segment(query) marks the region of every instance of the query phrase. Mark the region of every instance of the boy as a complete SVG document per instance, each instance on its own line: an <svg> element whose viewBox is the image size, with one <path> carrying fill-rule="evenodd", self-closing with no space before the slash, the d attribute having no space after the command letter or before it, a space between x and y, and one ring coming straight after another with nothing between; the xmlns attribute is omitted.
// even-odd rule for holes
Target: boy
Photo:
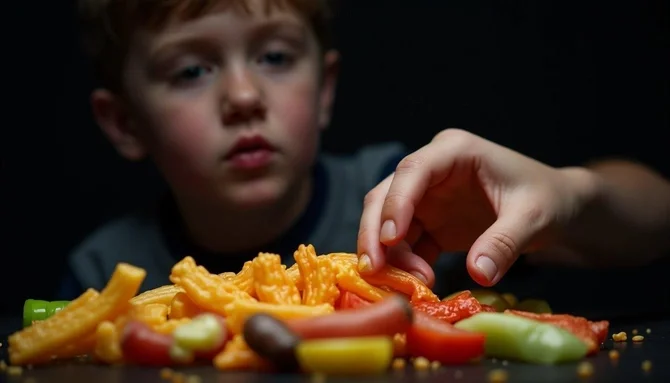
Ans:
<svg viewBox="0 0 670 383"><path fill-rule="evenodd" d="M355 253L364 198L369 190L385 188L390 181L379 184L405 155L401 145L385 145L363 149L352 158L337 158L318 154L319 132L327 126L335 90L337 55L330 47L327 31L327 11L323 0L227 0L197 1L81 0L93 58L104 85L91 96L97 123L122 156L133 161L148 157L156 163L170 187L170 194L155 206L105 225L75 249L69 260L71 275L63 285L60 299L73 298L86 287L103 288L117 262L129 262L149 270L143 290L168 283L171 265L188 254L213 272L236 271L260 251L282 254L284 263L291 264L293 252L300 243L312 243L320 253L346 251ZM651 295L642 280L611 286L609 280L630 280L628 270L598 271L563 268L537 268L520 258L495 289L549 300L557 311L577 312L594 317L609 318L613 311L643 312L659 305L648 300L664 301L663 297ZM434 232L445 232L442 241L475 240L462 233L486 229L477 222L491 219L489 201L466 188L477 183L458 182L462 194L442 190L443 195L434 195L435 205L423 207L436 217ZM529 187L515 189L524 197L524 191L563 190L566 184L555 180L549 168L535 164L542 172L526 171L518 155L501 156L507 149L489 146L484 151L497 165L511 169L505 178L491 177L487 180L529 180ZM435 266L437 294L477 286L468 275L464 257L441 257ZM363 218L374 224L361 226L361 255L379 246L378 233L384 193L369 193ZM442 161L463 153L482 143L468 134L453 135L453 131L444 133L428 146ZM398 174L405 176L430 165L420 153L419 160L405 162ZM570 193L556 194L557 200L538 204L540 211L571 201ZM394 193L396 197L429 184L418 182ZM621 307L620 296L635 293L636 300ZM532 199L522 198L518 209L533 207ZM451 249L426 242L436 251ZM380 251L376 251L376 267L380 266ZM490 274L499 280L503 272ZM445 209L445 201L454 203Z"/></svg>
<svg viewBox="0 0 670 383"><path fill-rule="evenodd" d="M281 253L285 263L292 264L292 255L300 243L313 243L319 252L356 251L356 237L365 193L390 173L405 153L400 145L390 144L367 148L349 158L337 158L319 154L320 133L329 123L336 82L338 55L330 46L326 1L220 0L200 1L81 0L81 11L89 52L103 85L90 96L95 119L119 154L129 160L152 159L170 186L170 193L156 205L106 224L81 243L68 259L69 272L58 298L71 299L89 287L102 289L118 262L129 262L149 271L142 290L167 284L172 265L188 254L213 272L237 271L260 251Z"/></svg>

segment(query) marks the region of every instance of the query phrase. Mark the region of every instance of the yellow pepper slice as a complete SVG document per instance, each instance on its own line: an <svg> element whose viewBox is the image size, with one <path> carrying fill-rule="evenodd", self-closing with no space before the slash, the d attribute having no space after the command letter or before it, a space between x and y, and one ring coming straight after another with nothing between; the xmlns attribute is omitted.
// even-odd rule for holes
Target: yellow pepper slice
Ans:
<svg viewBox="0 0 670 383"><path fill-rule="evenodd" d="M393 339L389 337L362 337L360 338L337 338L304 340L297 345L295 351L297 360L304 371L310 373L319 373L329 375L348 375L379 374L388 370L393 358L394 346Z"/></svg>

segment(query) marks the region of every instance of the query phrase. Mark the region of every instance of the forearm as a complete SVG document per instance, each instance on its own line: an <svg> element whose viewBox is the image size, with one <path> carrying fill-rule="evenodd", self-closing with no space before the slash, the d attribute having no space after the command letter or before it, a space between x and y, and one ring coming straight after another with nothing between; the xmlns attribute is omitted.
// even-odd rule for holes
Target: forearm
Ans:
<svg viewBox="0 0 670 383"><path fill-rule="evenodd" d="M587 166L588 171L583 174L584 188L589 189L590 196L581 211L569 225L561 241L564 247L577 254L588 264L595 266L618 266L644 264L670 253L670 182L643 166L625 161L603 161Z"/></svg>

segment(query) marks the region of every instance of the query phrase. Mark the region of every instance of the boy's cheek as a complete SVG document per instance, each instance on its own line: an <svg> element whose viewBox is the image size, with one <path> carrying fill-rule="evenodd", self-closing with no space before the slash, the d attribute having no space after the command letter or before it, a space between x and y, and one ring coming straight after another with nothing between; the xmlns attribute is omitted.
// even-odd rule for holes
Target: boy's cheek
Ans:
<svg viewBox="0 0 670 383"><path fill-rule="evenodd" d="M197 196L209 189L216 170L212 161L208 161L201 151L198 150L201 146L197 143L186 141L176 142L165 143L154 156L154 161L169 184L181 194L188 194Z"/></svg>
<svg viewBox="0 0 670 383"><path fill-rule="evenodd" d="M213 145L218 142L211 134L217 130L208 129L206 122L199 119L197 114L186 112L173 112L165 112L158 124L154 125L151 151L153 156L165 172L178 173L199 173L204 174L218 155L224 155L219 152L224 148L217 148Z"/></svg>
<svg viewBox="0 0 670 383"><path fill-rule="evenodd" d="M294 100L286 100L281 110L281 114L283 135L282 139L284 143L288 148L293 161L301 162L313 162L317 150L320 131L318 127L317 112L314 104L306 102Z"/></svg>
<svg viewBox="0 0 670 383"><path fill-rule="evenodd" d="M296 138L302 137L306 138L314 134L318 129L318 116L319 112L318 107L319 103L318 96L318 90L311 84L295 85L289 92L283 92L283 98L281 94L273 100L275 112L282 121L282 124L287 131Z"/></svg>

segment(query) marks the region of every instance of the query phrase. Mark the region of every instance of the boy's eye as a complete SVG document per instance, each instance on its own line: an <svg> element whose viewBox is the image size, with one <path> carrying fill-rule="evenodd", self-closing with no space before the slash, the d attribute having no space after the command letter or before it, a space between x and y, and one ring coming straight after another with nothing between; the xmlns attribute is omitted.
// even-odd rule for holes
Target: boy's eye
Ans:
<svg viewBox="0 0 670 383"><path fill-rule="evenodd" d="M289 54L282 52L276 51L274 52L268 52L262 55L260 59L261 64L265 63L274 66L281 66L288 65L292 62L292 58Z"/></svg>
<svg viewBox="0 0 670 383"><path fill-rule="evenodd" d="M209 73L209 69L201 65L193 65L184 68L178 72L177 72L176 76L176 80L181 81L190 81L195 80L204 75Z"/></svg>

